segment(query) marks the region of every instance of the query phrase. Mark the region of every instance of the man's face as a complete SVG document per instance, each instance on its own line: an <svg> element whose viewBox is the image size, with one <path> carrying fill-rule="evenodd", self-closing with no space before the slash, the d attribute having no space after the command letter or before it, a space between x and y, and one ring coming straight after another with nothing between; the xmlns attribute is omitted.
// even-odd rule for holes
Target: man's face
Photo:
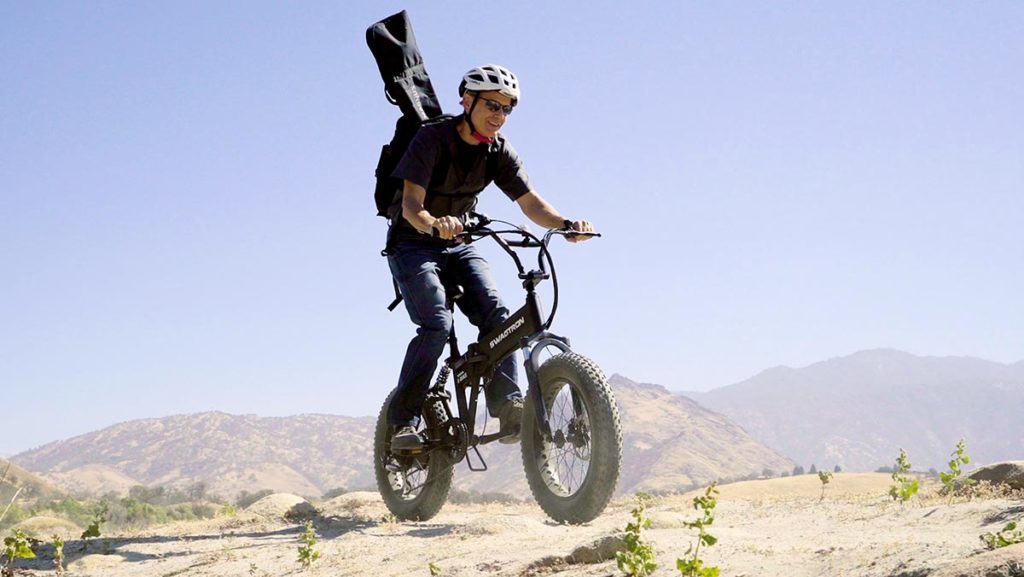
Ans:
<svg viewBox="0 0 1024 577"><path fill-rule="evenodd" d="M497 91L479 92L476 105L473 109L471 117L472 124L481 135L490 138L495 138L507 117L504 111L508 107L512 106L512 99L506 95ZM473 95L468 93L463 98L464 110L468 113L473 102Z"/></svg>

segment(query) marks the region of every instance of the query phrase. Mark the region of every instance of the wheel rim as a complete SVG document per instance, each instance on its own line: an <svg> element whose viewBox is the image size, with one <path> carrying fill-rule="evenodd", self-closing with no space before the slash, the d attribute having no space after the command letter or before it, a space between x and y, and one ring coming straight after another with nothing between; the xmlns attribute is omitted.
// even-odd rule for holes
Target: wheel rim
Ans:
<svg viewBox="0 0 1024 577"><path fill-rule="evenodd" d="M421 493L428 480L429 474L426 458L401 458L388 454L384 460L384 466L389 487L394 495L404 501L411 501L416 499Z"/></svg>
<svg viewBox="0 0 1024 577"><path fill-rule="evenodd" d="M583 486L590 468L592 439L590 432L591 427L589 414L581 396L577 408L573 403L572 386L568 381L555 382L554 392L547 403L552 436L551 442L540 439L541 450L537 461L545 483L551 492L562 497L571 497Z"/></svg>

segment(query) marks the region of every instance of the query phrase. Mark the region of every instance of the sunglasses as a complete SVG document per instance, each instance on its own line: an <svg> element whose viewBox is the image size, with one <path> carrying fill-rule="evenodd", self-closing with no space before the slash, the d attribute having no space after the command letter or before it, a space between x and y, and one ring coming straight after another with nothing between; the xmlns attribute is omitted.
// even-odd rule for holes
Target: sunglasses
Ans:
<svg viewBox="0 0 1024 577"><path fill-rule="evenodd" d="M506 117L511 114L514 108L514 105L504 105L497 101L488 98L480 97L480 98L484 103L486 107L490 112L495 113L502 111Z"/></svg>

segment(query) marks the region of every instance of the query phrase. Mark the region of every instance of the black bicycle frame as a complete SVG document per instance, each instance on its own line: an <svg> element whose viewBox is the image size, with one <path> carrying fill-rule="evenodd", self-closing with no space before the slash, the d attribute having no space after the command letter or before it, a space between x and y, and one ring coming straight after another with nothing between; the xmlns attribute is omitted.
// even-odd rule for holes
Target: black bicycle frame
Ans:
<svg viewBox="0 0 1024 577"><path fill-rule="evenodd" d="M454 374L454 387L459 421L467 428L466 450L502 438L503 432L480 436L475 435L475 422L480 392L494 376L494 371L504 360L520 349L523 354L528 386L528 394L531 398L539 431L545 440L552 441L552 435L546 407L542 399L538 376L540 352L551 346L566 352L570 351L569 339L549 333L546 326L551 323L553 315L544 321L536 286L542 281L554 276L553 265L550 274L544 264L544 257L551 258L546 252L547 236L543 242L534 236L521 230L497 232L482 227L470 234L491 236L514 261L527 294L525 305L513 313L499 326L468 346L465 354L460 354L453 324L448 338L450 353L435 385L431 390L433 395L447 403L450 398L444 386L450 373ZM540 270L526 271L512 246L527 248L539 248L541 252L538 258ZM503 239L499 234L520 234L524 240L509 242ZM555 286L555 306L557 306L557 279L553 279ZM454 298L447 303L454 313ZM466 236L466 242L473 241L472 236ZM449 417L456 418L448 407ZM452 293L457 292L456 287L449 287ZM484 217L483 225L490 222Z"/></svg>
<svg viewBox="0 0 1024 577"><path fill-rule="evenodd" d="M459 415L464 418L469 431L473 432L480 389L493 377L494 369L518 350L523 350L525 368L529 387L528 392L536 409L536 419L542 434L546 440L550 440L551 435L546 408L540 397L540 389L537 376L536 352L548 346L555 346L565 351L569 350L568 340L543 330L542 315L538 298L531 285L527 290L527 303L498 327L482 337L479 341L468 346L466 354L460 356L453 342L453 357L447 361L454 375L456 399ZM480 437L474 436L472 445L488 443L502 436L501 432ZM454 332L449 339L454 339Z"/></svg>

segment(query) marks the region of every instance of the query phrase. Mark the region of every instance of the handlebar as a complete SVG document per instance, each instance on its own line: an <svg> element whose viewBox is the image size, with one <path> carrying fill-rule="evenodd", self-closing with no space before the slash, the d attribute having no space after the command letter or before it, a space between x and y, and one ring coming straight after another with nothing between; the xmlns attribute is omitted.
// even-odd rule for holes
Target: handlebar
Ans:
<svg viewBox="0 0 1024 577"><path fill-rule="evenodd" d="M576 231L569 228L561 228L549 229L541 241L523 227L500 221L493 221L484 214L471 212L461 218L464 227L463 231L455 235L455 238L468 242L492 234L521 234L524 238L519 241L506 241L507 245L519 248L539 248L547 243L550 236L557 235L568 238L573 237L601 237L601 233ZM493 222L497 222L515 227L514 231L494 231L486 227Z"/></svg>
<svg viewBox="0 0 1024 577"><path fill-rule="evenodd" d="M490 236L512 258L519 272L519 278L523 280L523 285L529 292L544 279L551 278L553 287L553 300L551 312L543 325L545 330L549 328L553 320L558 304L558 283L552 258L548 249L548 245L552 236L575 237L601 237L601 233L576 231L568 228L549 229L541 239L523 226L519 226L503 221L489 219L485 214L470 213L463 218L464 230L454 237L468 244L480 238ZM538 269L527 272L514 248L538 248ZM495 230L489 227L492 223L499 223L513 227L507 230ZM520 237L516 240L502 238L510 235Z"/></svg>

